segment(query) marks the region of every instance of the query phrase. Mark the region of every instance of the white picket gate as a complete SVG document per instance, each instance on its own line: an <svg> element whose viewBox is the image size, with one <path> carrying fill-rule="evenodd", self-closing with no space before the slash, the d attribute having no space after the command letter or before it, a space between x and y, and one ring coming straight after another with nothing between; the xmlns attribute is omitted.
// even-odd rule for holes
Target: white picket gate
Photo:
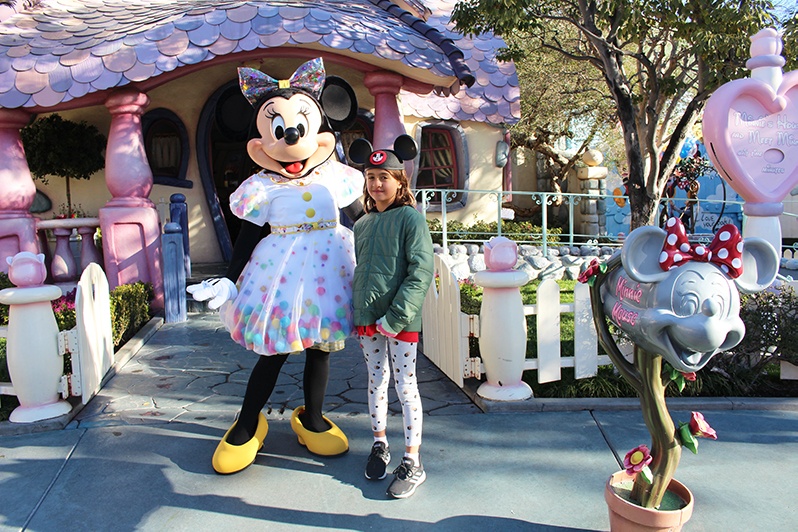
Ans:
<svg viewBox="0 0 798 532"><path fill-rule="evenodd" d="M63 356L68 352L71 357L72 373L62 375L59 390L62 397L80 396L84 405L101 389L103 379L113 364L114 351L110 310L110 298L108 281L101 267L95 263L91 263L84 270L77 285L75 308L77 325L72 330L58 332L58 354ZM12 382L0 382L0 395L16 395ZM1 327L0 335L7 336L8 327Z"/></svg>
<svg viewBox="0 0 798 532"><path fill-rule="evenodd" d="M598 342L593 320L588 286L580 283L575 286L573 303L561 303L559 284L551 279L542 282L537 289L537 304L524 306L525 315L535 315L537 332L537 356L525 360L524 371L536 370L538 383L557 381L561 378L561 367L574 367L576 378L585 378L597 375L598 365L612 364L608 355L598 355ZM427 294L422 312L423 328L423 353L454 382L462 387L464 379L472 377L480 378L483 372L481 358L469 356L469 337L479 337L479 316L465 314L460 309L460 290L458 280L451 270L451 258L446 254L436 254L434 260L435 281ZM574 314L574 356L561 356L560 316L564 313Z"/></svg>

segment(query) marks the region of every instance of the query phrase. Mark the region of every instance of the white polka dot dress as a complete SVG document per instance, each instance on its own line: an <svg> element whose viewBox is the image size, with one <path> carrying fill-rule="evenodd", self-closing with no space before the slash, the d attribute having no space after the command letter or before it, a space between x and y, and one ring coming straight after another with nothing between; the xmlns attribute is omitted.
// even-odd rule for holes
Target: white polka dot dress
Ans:
<svg viewBox="0 0 798 532"><path fill-rule="evenodd" d="M261 226L267 223L271 225L271 234L259 242L237 283L239 293L235 300L225 303L220 310L221 320L236 342L262 355L298 352L312 346L328 351L339 351L353 331L352 306L352 285L355 262L353 235L349 229L338 223L338 209L349 205L362 195L363 177L361 173L341 163L328 160L303 179L289 180L264 171L249 178L230 196L231 211L238 217Z"/></svg>

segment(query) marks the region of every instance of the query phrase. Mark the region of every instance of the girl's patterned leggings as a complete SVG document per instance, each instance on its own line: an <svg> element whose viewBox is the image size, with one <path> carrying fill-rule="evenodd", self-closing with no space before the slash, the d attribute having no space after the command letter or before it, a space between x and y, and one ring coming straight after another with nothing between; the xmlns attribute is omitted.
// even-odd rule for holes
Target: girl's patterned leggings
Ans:
<svg viewBox="0 0 798 532"><path fill-rule="evenodd" d="M396 391L402 409L405 445L409 447L420 445L422 430L422 406L417 383L416 367L417 343L406 342L384 336L378 333L373 336L360 336L360 345L363 350L369 374L368 400L373 432L385 431L387 425L389 373L392 369Z"/></svg>

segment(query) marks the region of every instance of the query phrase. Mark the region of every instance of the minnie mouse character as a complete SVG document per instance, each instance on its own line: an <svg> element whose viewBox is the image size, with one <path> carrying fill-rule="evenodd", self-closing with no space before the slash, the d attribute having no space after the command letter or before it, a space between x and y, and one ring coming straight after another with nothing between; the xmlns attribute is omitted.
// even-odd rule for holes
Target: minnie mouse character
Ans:
<svg viewBox="0 0 798 532"><path fill-rule="evenodd" d="M261 412L272 392L288 354L306 351L303 385L305 405L294 409L290 423L299 440L311 453L327 456L340 455L348 450L347 436L331 421L321 413L329 374L329 353L341 350L353 331L352 287L355 258L352 232L338 222L339 207L354 221L363 213L361 198L364 180L362 173L332 159L336 144L335 131L345 129L358 113L354 91L343 79L326 76L321 57L301 65L289 80L276 80L252 68L238 68L241 91L257 112L255 120L260 137L247 142L248 155L264 170L246 179L230 198L231 212L243 221L226 277L207 280L187 288L197 301L209 300L209 309L220 308L220 318L235 342L261 355L250 376L238 420L230 427L215 451L212 462L215 471L224 474L235 473L252 464L268 430L267 420Z"/></svg>

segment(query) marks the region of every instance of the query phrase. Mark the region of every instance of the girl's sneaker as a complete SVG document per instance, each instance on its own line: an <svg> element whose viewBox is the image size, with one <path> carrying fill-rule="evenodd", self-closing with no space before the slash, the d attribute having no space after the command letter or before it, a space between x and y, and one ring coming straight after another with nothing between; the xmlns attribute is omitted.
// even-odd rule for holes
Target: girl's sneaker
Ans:
<svg viewBox="0 0 798 532"><path fill-rule="evenodd" d="M426 476L423 464L416 465L412 459L407 457L403 457L402 462L394 471L395 477L387 490L387 494L395 498L403 499L412 496L416 489L416 487L425 481Z"/></svg>
<svg viewBox="0 0 798 532"><path fill-rule="evenodd" d="M365 473L365 477L370 480L381 480L386 478L387 474L386 470L387 466L390 462L390 454L388 444L378 441L373 444L367 463Z"/></svg>

